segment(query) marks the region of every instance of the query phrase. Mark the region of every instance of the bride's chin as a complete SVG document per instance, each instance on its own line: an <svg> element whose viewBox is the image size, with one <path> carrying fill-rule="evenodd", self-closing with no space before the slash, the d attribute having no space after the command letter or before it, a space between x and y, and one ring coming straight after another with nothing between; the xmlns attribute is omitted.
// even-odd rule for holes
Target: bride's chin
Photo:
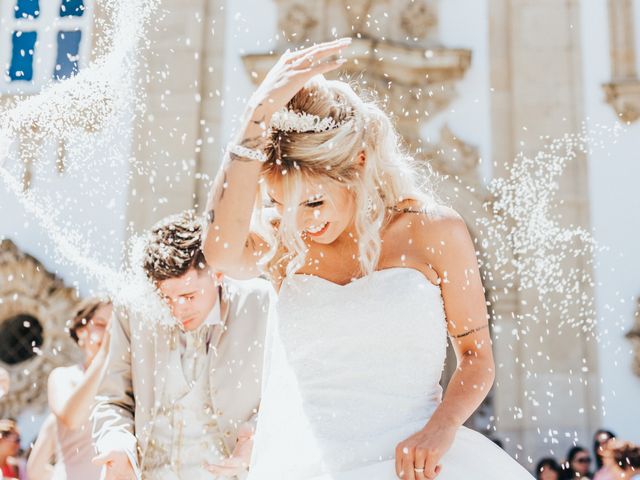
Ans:
<svg viewBox="0 0 640 480"><path fill-rule="evenodd" d="M318 237L310 236L312 235L307 235L307 238L312 242L319 244L325 245L329 245L333 243L337 238L338 236L335 235L329 230L322 235Z"/></svg>

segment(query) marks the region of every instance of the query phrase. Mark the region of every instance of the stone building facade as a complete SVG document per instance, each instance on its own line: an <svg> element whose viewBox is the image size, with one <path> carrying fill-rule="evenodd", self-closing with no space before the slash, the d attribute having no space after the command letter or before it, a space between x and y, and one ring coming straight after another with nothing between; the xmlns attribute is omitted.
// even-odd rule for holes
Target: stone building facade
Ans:
<svg viewBox="0 0 640 480"><path fill-rule="evenodd" d="M630 425L614 412L625 408L627 395L609 396L609 386L629 382L631 392L640 393L640 381L630 373L630 344L625 338L638 339L638 326L633 327L633 313L625 313L622 329L605 327L609 340L599 342L577 329L560 328L569 318L587 322L595 315L620 326L607 312L606 268L595 267L590 254L564 258L562 268L588 272L577 287L583 295L596 299L596 313L582 310L580 303L557 313L547 307L534 289L523 288L509 270L492 271L492 259L500 257L506 266L523 259L507 238L483 238L485 227L496 219L496 199L488 186L492 177L508 176L519 154L532 157L547 147L550 138L580 131L589 115L627 126L622 151L633 152L640 108L637 71L635 24L640 17L631 0L587 1L569 0L485 0L471 3L459 0L273 0L227 2L223 0L161 0L146 34L149 41L141 56L145 109L133 126L130 168L121 230L125 236L146 229L159 218L185 208L203 208L208 188L244 101L281 52L289 47L348 35L355 38L342 74L378 92L412 152L440 175L439 195L462 214L477 242L490 310L497 369L496 387L471 423L492 437L502 439L506 449L526 465L551 451L561 457L573 441L589 444L591 432L604 423L640 440L640 425ZM559 180L556 214L561 215L561 227L617 230L600 208L607 200L590 173L598 154L577 153ZM607 35L606 63L594 61L596 32ZM607 345L624 353L621 363L612 368ZM639 295L640 283L627 273L624 287ZM622 191L632 191L632 184L616 179ZM476 112L475 104L482 114L465 119L461 112ZM445 373L445 382L452 369L451 357ZM480 33L463 32L469 25ZM591 15L599 7L602 16ZM485 97L472 98L480 90Z"/></svg>

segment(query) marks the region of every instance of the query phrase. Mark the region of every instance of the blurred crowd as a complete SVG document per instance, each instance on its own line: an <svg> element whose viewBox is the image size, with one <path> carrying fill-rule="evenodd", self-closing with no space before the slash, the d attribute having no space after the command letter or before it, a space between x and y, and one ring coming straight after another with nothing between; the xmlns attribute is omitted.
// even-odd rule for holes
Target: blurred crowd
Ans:
<svg viewBox="0 0 640 480"><path fill-rule="evenodd" d="M547 457L540 460L536 467L536 479L541 480L614 480L622 479L630 480L640 480L640 446L618 439L613 432L602 429L594 433L592 449L577 445L573 446L568 452L565 459L559 461L552 457Z"/></svg>

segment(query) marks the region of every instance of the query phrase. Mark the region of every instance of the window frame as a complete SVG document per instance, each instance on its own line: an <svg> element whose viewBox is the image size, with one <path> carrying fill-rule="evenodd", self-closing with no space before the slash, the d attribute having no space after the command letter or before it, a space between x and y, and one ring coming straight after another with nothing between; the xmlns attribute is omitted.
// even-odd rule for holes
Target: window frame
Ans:
<svg viewBox="0 0 640 480"><path fill-rule="evenodd" d="M37 18L15 18L15 8L18 0L5 0L0 2L0 95L28 95L37 93L49 84L60 82L54 78L54 72L57 56L57 38L58 32L80 30L81 34L78 63L78 73L89 63L92 46L94 0L84 0L85 9L82 16L69 16L61 17L59 13L63 0L40 0L40 12ZM8 74L12 57L12 35L14 31L37 31L37 37L33 57L33 77L31 81L23 80L11 80Z"/></svg>

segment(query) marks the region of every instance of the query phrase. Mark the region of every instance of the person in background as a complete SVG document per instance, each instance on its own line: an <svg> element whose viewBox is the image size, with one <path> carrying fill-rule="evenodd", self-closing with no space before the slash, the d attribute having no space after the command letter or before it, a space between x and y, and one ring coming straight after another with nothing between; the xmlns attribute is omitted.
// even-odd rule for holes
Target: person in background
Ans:
<svg viewBox="0 0 640 480"><path fill-rule="evenodd" d="M37 438L34 443L28 456L27 467L27 476L28 480L49 480L53 478L54 471L53 460L55 456L57 440L56 418L54 414L49 414L43 423Z"/></svg>
<svg viewBox="0 0 640 480"><path fill-rule="evenodd" d="M561 480L562 471L561 467L555 459L550 457L548 457L540 460L537 465L535 471L537 480Z"/></svg>
<svg viewBox="0 0 640 480"><path fill-rule="evenodd" d="M567 455L567 460L564 466L565 470L563 478L568 480L579 479L588 479L592 478L592 474L590 472L591 458L589 452L586 448L579 446L574 446L569 451Z"/></svg>
<svg viewBox="0 0 640 480"><path fill-rule="evenodd" d="M614 477L609 467L604 465L603 459L603 455L607 447L607 444L613 439L615 439L615 434L612 432L604 429L600 429L595 432L594 437L593 447L596 465L596 473L593 480L612 480Z"/></svg>
<svg viewBox="0 0 640 480"><path fill-rule="evenodd" d="M49 377L48 392L49 407L56 418L58 461L54 478L58 477L58 469L62 478L89 480L100 479L100 469L91 462L95 452L92 444L90 414L94 404L96 395L106 362L110 336L107 329L112 313L111 300L95 297L87 299L80 304L74 317L69 326L69 333L84 353L84 364L57 368L53 370Z"/></svg>
<svg viewBox="0 0 640 480"><path fill-rule="evenodd" d="M630 442L624 442L613 440L608 443L607 452L604 454L611 458L611 469L614 479L635 480L640 480L640 447Z"/></svg>
<svg viewBox="0 0 640 480"><path fill-rule="evenodd" d="M0 422L0 471L3 479L21 479L21 473L18 464L17 458L20 451L20 434L16 422L10 419L2 419Z"/></svg>

